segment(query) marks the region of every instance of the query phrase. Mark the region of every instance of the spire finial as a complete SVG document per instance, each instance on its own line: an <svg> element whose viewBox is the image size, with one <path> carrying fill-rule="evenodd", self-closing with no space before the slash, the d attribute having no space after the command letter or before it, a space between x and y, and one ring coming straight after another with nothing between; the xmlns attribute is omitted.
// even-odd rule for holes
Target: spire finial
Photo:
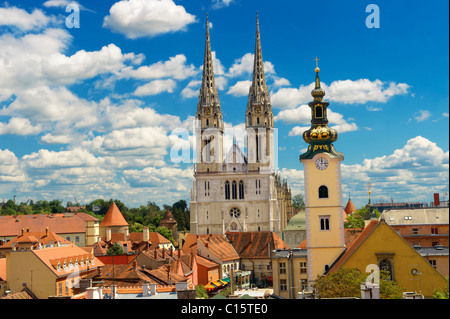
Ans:
<svg viewBox="0 0 450 319"><path fill-rule="evenodd" d="M320 70L318 66L318 60L321 60L317 58L317 55L316 58L314 60L316 61L316 65L315 72L318 73L319 73Z"/></svg>

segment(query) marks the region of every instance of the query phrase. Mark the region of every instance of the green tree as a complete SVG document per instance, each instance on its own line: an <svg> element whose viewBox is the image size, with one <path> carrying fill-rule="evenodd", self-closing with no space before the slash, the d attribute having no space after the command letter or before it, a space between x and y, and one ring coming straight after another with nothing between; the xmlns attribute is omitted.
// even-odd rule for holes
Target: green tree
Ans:
<svg viewBox="0 0 450 319"><path fill-rule="evenodd" d="M206 291L206 288L202 285L199 285L195 286L196 293L196 297L201 298L208 299L209 297Z"/></svg>
<svg viewBox="0 0 450 319"><path fill-rule="evenodd" d="M296 194L292 199L292 205L294 209L294 212L297 213L301 210L305 209L305 206L304 199L303 195L299 194Z"/></svg>
<svg viewBox="0 0 450 319"><path fill-rule="evenodd" d="M368 208L364 206L363 206L350 215L347 216L347 220L344 224L344 228L364 228L365 226L364 218L368 212ZM377 218L379 218L380 214L377 209L374 209Z"/></svg>
<svg viewBox="0 0 450 319"><path fill-rule="evenodd" d="M360 297L361 294L360 289L360 283L365 281L369 274L360 272L357 268L350 269L348 268L342 268L337 271L330 273L325 276L318 276L317 280L313 286L318 292L322 298L356 297ZM402 299L403 288L400 287L397 282L388 279L390 273L382 271L380 273L380 299Z"/></svg>
<svg viewBox="0 0 450 319"><path fill-rule="evenodd" d="M123 249L121 245L117 243L114 244L114 245L109 248L108 247L107 254L108 256L117 255L123 255L124 253Z"/></svg>
<svg viewBox="0 0 450 319"><path fill-rule="evenodd" d="M156 232L157 232L167 239L174 243L172 232L172 231L163 226L159 226L161 227L156 228Z"/></svg>
<svg viewBox="0 0 450 319"><path fill-rule="evenodd" d="M433 298L438 299L449 299L449 277L448 275L444 278L446 278L447 284L445 288L443 289L435 289L433 294Z"/></svg>

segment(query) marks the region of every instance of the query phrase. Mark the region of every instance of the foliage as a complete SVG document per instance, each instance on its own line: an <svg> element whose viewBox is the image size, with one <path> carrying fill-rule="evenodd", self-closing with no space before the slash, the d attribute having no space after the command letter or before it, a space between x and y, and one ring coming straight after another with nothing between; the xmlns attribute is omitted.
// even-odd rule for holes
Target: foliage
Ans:
<svg viewBox="0 0 450 319"><path fill-rule="evenodd" d="M218 295L221 295L226 297L230 295L231 295L231 286L228 286L218 293ZM235 292L238 288L238 286L236 285L234 285L234 290Z"/></svg>
<svg viewBox="0 0 450 319"><path fill-rule="evenodd" d="M295 213L296 213L301 210L304 210L305 208L304 198L303 195L299 194L296 194L292 199L292 205Z"/></svg>
<svg viewBox="0 0 450 319"><path fill-rule="evenodd" d="M433 294L433 298L438 299L449 299L449 277L448 275L444 278L446 278L447 283L446 287L442 290L438 289L435 289Z"/></svg>
<svg viewBox="0 0 450 319"><path fill-rule="evenodd" d="M202 285L199 285L195 286L196 293L196 297L201 298L208 299L209 297L206 291L206 288Z"/></svg>
<svg viewBox="0 0 450 319"><path fill-rule="evenodd" d="M156 228L156 232L157 232L167 239L171 241L173 245L174 241L172 231L163 226L159 226L161 227Z"/></svg>
<svg viewBox="0 0 450 319"><path fill-rule="evenodd" d="M114 244L114 245L109 248L108 247L107 254L108 256L117 255L123 255L124 253L123 249L121 245L117 243Z"/></svg>
<svg viewBox="0 0 450 319"><path fill-rule="evenodd" d="M368 273L362 273L356 268L351 269L347 268L342 268L337 271L330 273L325 276L319 276L316 282L313 286L318 292L321 298L357 297L361 297L360 286L360 282L365 282L368 275ZM388 279L389 277L389 273L381 270L380 275L380 299L402 299L403 288L400 287L397 282Z"/></svg>
<svg viewBox="0 0 450 319"><path fill-rule="evenodd" d="M364 228L365 225L364 218L368 211L368 210L369 209L364 206L359 209L351 214L347 216L347 220L344 224L344 228ZM374 209L377 218L379 218L380 214L377 209Z"/></svg>

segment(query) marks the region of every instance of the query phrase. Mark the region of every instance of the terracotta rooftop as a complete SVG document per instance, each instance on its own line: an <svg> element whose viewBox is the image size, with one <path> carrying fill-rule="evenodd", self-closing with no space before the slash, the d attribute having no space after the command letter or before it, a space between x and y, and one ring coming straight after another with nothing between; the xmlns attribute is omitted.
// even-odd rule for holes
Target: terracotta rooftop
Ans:
<svg viewBox="0 0 450 319"><path fill-rule="evenodd" d="M352 201L350 200L352 199L349 199L346 206L344 210L347 215L349 215L356 211L357 210Z"/></svg>
<svg viewBox="0 0 450 319"><path fill-rule="evenodd" d="M86 253L86 251L73 244L69 244L71 245L49 248L31 250L31 252L45 264L46 264L53 273L59 277L66 276L74 272L74 266L77 271L84 272L88 270L94 270L95 268L105 266L102 262L96 258L91 254ZM65 262L66 267L63 266Z"/></svg>
<svg viewBox="0 0 450 319"><path fill-rule="evenodd" d="M160 222L160 224L175 224L177 223L171 212L168 210L167 210L164 215L163 219Z"/></svg>
<svg viewBox="0 0 450 319"><path fill-rule="evenodd" d="M41 231L47 227L57 234L80 233L86 233L86 221L97 221L99 220L85 213L74 213L72 214L43 214L29 215L7 216L0 216L0 237L8 237L21 235L21 229L28 229L33 232L37 231Z"/></svg>
<svg viewBox="0 0 450 319"><path fill-rule="evenodd" d="M15 245L24 243L28 243L38 245L38 244L45 245L55 245L59 244L62 245L67 245L71 242L49 230L36 232L32 232L23 230L23 233L17 236L6 243L2 246L0 246L0 249L7 249L11 248Z"/></svg>
<svg viewBox="0 0 450 319"><path fill-rule="evenodd" d="M129 225L126 221L116 204L113 202L110 206L101 223L100 222L100 227L125 226Z"/></svg>
<svg viewBox="0 0 450 319"><path fill-rule="evenodd" d="M224 235L215 235L211 234L205 235L199 235L191 234L186 237L185 242L182 249L185 254L192 254L197 255L197 247L199 243L204 246L213 254L223 261L235 260L240 258L236 251Z"/></svg>
<svg viewBox="0 0 450 319"><path fill-rule="evenodd" d="M273 232L265 231L260 232L227 232L226 236L229 241L233 246L235 250L241 258L270 258L270 251L277 249L290 249L288 245L276 234Z"/></svg>

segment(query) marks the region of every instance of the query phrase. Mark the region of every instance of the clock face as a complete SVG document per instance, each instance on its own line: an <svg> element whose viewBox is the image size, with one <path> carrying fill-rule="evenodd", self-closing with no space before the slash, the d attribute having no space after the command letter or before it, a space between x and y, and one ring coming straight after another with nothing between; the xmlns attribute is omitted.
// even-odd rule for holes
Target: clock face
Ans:
<svg viewBox="0 0 450 319"><path fill-rule="evenodd" d="M327 168L328 167L328 163L327 159L323 158L324 157L319 157L315 162L316 167L320 170L323 170Z"/></svg>

